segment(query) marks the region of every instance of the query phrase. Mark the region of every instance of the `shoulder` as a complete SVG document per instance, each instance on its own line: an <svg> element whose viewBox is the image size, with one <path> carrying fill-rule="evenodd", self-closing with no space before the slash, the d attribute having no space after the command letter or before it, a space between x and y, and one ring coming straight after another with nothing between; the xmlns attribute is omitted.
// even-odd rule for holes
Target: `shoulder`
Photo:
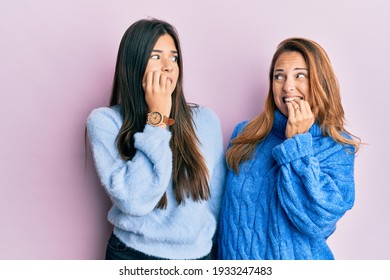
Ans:
<svg viewBox="0 0 390 280"><path fill-rule="evenodd" d="M119 106L113 106L111 107L101 107L93 109L87 118L87 129L91 129L95 127L106 126L110 124L114 124L117 126L121 126L123 119L120 110Z"/></svg>
<svg viewBox="0 0 390 280"><path fill-rule="evenodd" d="M246 125L247 125L248 121L249 120L245 120L240 122L235 126L234 130L239 131L237 132L241 132Z"/></svg>
<svg viewBox="0 0 390 280"><path fill-rule="evenodd" d="M209 108L201 106L196 107L192 107L192 116L193 120L194 128L196 132L197 136L202 144L215 145L219 145L218 143L223 141L222 138L222 129L221 124L219 118L215 112Z"/></svg>
<svg viewBox="0 0 390 280"><path fill-rule="evenodd" d="M207 107L198 105L198 106L192 108L194 119L198 119L203 120L210 119L219 121L219 119L216 113L211 109Z"/></svg>
<svg viewBox="0 0 390 280"><path fill-rule="evenodd" d="M211 109L207 107L202 106L192 107L193 117L193 118L195 125L197 125L204 124L210 126L220 126L220 120L217 114Z"/></svg>
<svg viewBox="0 0 390 280"><path fill-rule="evenodd" d="M235 126L232 134L232 138L234 138L240 134L243 130L247 124L248 122L248 120L243 120L245 121L242 121Z"/></svg>

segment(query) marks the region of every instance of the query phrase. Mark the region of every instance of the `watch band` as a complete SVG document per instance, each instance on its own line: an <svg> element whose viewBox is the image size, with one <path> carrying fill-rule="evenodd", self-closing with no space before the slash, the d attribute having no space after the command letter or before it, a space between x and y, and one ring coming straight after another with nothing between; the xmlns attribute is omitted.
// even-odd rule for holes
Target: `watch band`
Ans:
<svg viewBox="0 0 390 280"><path fill-rule="evenodd" d="M175 120L171 118L167 117L164 115L163 116L163 120L164 124L167 124L165 125L170 126L174 124L175 122Z"/></svg>

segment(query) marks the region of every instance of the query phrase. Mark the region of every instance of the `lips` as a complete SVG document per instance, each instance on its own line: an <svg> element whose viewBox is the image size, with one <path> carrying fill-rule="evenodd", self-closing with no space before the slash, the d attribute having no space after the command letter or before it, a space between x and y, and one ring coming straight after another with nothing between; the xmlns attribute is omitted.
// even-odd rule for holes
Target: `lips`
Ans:
<svg viewBox="0 0 390 280"><path fill-rule="evenodd" d="M296 100L303 100L304 98L299 96L295 96L293 97L284 97L282 98L284 103L289 102Z"/></svg>

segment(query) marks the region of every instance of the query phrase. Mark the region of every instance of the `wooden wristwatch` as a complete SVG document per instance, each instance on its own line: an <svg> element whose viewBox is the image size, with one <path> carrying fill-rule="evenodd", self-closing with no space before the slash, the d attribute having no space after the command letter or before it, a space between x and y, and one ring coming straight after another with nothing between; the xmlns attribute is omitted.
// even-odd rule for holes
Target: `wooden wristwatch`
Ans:
<svg viewBox="0 0 390 280"><path fill-rule="evenodd" d="M157 126L164 125L164 124L168 126L173 125L175 122L175 120L167 117L166 116L161 114L160 112L155 111L147 114L147 121L146 123L151 125L153 126Z"/></svg>

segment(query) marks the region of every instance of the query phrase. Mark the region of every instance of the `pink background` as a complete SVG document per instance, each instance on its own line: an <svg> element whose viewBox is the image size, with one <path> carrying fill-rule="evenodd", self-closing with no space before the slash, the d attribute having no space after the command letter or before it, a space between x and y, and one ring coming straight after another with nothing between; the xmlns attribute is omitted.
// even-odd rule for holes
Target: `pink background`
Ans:
<svg viewBox="0 0 390 280"><path fill-rule="evenodd" d="M315 40L327 50L341 85L343 101L349 130L368 143L356 157L356 205L338 224L338 228L329 241L337 259L390 259L390 215L389 150L389 125L386 118L389 104L390 26L388 1L327 0L322 2L307 0L287 1L229 0L165 1L98 1L94 0L62 1L45 0L35 1L0 1L0 92L1 96L0 125L0 259L102 259L111 227L105 219L110 203L98 181L89 155L84 170L84 129L86 117L93 108L106 105L109 99L115 60L120 39L127 27L136 20L149 16L167 20L177 27L181 39L184 58L184 86L188 100L213 108L221 118L226 145L235 124L239 121L252 117L260 111L266 94L269 63L278 43L287 37L302 36Z"/></svg>

